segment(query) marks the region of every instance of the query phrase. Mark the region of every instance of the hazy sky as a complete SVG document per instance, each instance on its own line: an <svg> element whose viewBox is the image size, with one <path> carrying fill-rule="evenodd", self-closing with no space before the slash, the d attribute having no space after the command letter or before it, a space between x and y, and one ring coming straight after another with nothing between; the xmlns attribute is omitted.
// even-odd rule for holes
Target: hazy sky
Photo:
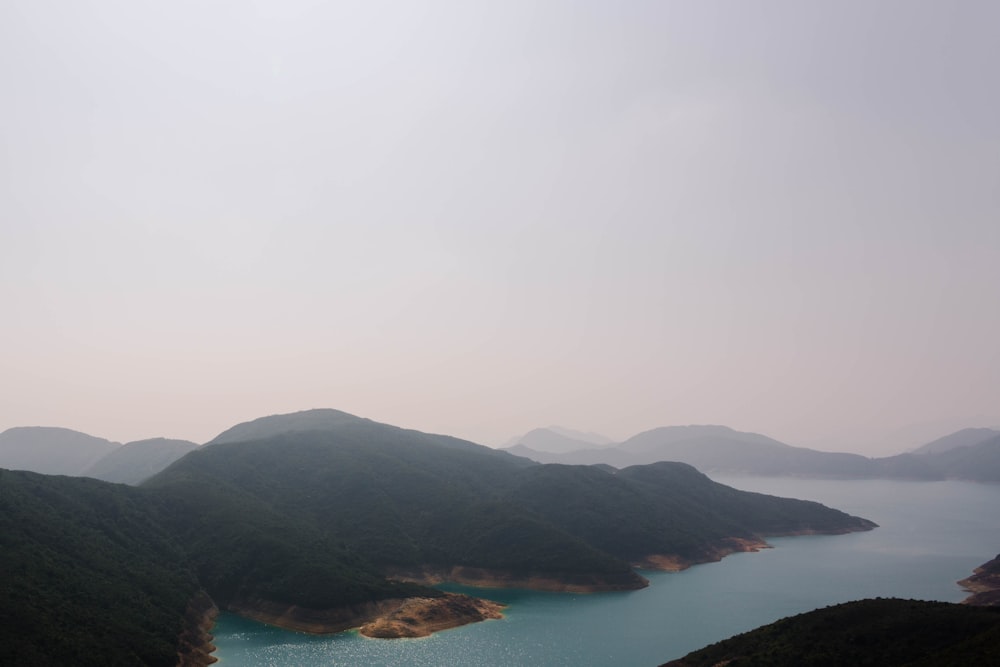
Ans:
<svg viewBox="0 0 1000 667"><path fill-rule="evenodd" d="M17 425L62 426L121 441L162 435L204 441L238 421L313 407L333 407L385 422L495 444L537 426L556 424L623 437L660 425L714 423L760 432L793 444L881 454L966 425L1000 426L1000 2L980 1L473 1L407 2L2 0L0 21L0 430Z"/></svg>

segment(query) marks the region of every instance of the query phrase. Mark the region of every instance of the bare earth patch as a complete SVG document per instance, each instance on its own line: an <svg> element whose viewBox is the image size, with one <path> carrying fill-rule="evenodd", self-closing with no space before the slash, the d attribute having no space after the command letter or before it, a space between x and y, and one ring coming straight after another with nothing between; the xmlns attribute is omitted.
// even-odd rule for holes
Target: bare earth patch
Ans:
<svg viewBox="0 0 1000 667"><path fill-rule="evenodd" d="M504 605L491 601L458 594L450 594L437 598L408 598L396 609L361 627L360 634L373 638L424 637L436 632L483 620L502 618L502 610Z"/></svg>

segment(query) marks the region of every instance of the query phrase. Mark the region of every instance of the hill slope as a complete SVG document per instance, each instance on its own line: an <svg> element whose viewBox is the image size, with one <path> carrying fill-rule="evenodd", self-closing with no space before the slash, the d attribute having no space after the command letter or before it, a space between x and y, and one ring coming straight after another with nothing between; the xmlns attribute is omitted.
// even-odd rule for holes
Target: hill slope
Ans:
<svg viewBox="0 0 1000 667"><path fill-rule="evenodd" d="M912 451L913 454L921 455L938 454L957 448L970 446L979 444L993 438L1000 436L1000 431L988 428L967 428L937 439L917 448Z"/></svg>
<svg viewBox="0 0 1000 667"><path fill-rule="evenodd" d="M611 587L633 587L642 584L628 566L652 556L673 556L687 563L716 559L720 548L732 548L731 537L759 542L762 535L809 531L838 532L870 529L871 523L817 505L741 492L718 485L684 464L666 464L616 473L589 467L534 464L524 459L457 439L411 431L330 411L261 419L242 432L273 433L287 427L284 433L245 442L217 442L185 457L146 484L166 492L180 483L222 484L281 513L296 517L339 539L386 571L450 571L456 567L527 578ZM300 425L314 426L320 421L323 430L308 430Z"/></svg>
<svg viewBox="0 0 1000 667"><path fill-rule="evenodd" d="M186 568L184 551L158 523L158 514L138 490L85 478L53 477L28 472L0 470L0 571L4 572L0 593L0 663L52 665L174 665L177 661L177 639L183 628L185 609L198 588L193 574Z"/></svg>
<svg viewBox="0 0 1000 667"><path fill-rule="evenodd" d="M791 617L706 647L666 664L672 667L763 665L779 667L862 665L898 666L977 665L997 664L1000 659L1000 608L987 608L936 602L892 599L873 599L842 604Z"/></svg>
<svg viewBox="0 0 1000 667"><path fill-rule="evenodd" d="M119 447L120 444L68 429L52 427L15 427L0 433L0 467L15 470L26 470L46 474L79 475L90 466Z"/></svg>
<svg viewBox="0 0 1000 667"><path fill-rule="evenodd" d="M198 444L188 441L156 438L127 443L115 449L82 471L80 475L111 482L135 485L165 468L171 463L197 448Z"/></svg>

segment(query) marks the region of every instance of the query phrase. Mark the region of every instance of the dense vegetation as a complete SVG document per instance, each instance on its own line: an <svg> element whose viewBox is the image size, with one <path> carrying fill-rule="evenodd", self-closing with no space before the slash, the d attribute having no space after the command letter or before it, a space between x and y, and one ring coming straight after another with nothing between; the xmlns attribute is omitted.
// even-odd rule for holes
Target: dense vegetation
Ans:
<svg viewBox="0 0 1000 667"><path fill-rule="evenodd" d="M0 664L174 664L187 603L202 589L220 606L260 601L318 609L340 608L378 599L439 594L421 586L387 580L384 572L409 566L464 566L575 582L602 579L624 587L643 585L628 563L647 555L670 553L696 560L709 557L720 539L807 530L831 532L865 529L873 524L818 505L742 492L716 484L685 464L660 464L623 470L580 466L546 466L457 439L409 431L328 410L241 425L227 433L250 440L217 442L192 451L138 488L89 479L0 470Z"/></svg>
<svg viewBox="0 0 1000 667"><path fill-rule="evenodd" d="M167 494L180 483L208 486L222 483L278 512L310 523L316 530L362 554L378 566L461 565L531 574L628 573L628 563L653 554L675 554L695 560L709 556L722 539L804 531L839 532L872 528L874 524L813 503L746 493L716 484L687 465L665 463L617 472L582 466L539 466L512 455L451 438L420 433L326 411L308 412L310 425L329 412L322 431L288 431L257 440L211 444L189 455L145 484ZM267 419L255 431L245 425L242 435L269 432Z"/></svg>
<svg viewBox="0 0 1000 667"><path fill-rule="evenodd" d="M891 599L875 599L847 603L794 616L706 647L667 664L673 667L699 667L706 666L839 667L843 665L863 665L894 666L983 665L1000 663L1000 608L967 606L946 603Z"/></svg>
<svg viewBox="0 0 1000 667"><path fill-rule="evenodd" d="M184 551L157 520L157 514L138 490L82 478L56 477L0 469L0 665L174 665L177 660L177 641L186 605L198 588L194 575L186 568Z"/></svg>

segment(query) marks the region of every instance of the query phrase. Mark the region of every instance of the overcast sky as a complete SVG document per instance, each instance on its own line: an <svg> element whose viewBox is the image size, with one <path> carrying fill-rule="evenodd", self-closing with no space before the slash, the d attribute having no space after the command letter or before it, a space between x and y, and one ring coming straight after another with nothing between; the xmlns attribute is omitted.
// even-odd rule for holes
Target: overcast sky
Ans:
<svg viewBox="0 0 1000 667"><path fill-rule="evenodd" d="M620 438L661 425L713 423L767 434L791 444L870 453L892 452L964 426L1000 425L1000 2L984 1L469 1L409 2L2 0L0 21L0 430L19 425L64 426L121 442L158 435L204 441L235 423L274 413L329 406L384 422L496 444L539 425L558 424Z"/></svg>

